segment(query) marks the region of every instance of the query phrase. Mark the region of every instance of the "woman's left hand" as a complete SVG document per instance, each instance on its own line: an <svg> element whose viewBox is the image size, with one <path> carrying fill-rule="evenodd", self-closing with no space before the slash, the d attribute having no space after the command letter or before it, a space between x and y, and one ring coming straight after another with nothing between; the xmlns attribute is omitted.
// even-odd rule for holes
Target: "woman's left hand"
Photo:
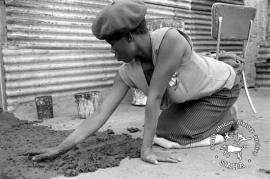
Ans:
<svg viewBox="0 0 270 179"><path fill-rule="evenodd" d="M141 152L141 159L146 162L154 164L158 164L160 162L165 162L176 163L181 162L181 159L178 157L171 156L171 155L167 153L163 153L159 152L160 153L154 152L149 148L150 149L142 149Z"/></svg>

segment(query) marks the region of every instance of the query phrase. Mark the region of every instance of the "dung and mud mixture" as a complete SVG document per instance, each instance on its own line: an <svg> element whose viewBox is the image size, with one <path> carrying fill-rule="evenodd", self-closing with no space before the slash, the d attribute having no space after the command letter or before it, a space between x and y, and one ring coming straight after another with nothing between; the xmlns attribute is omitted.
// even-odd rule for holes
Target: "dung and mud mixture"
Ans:
<svg viewBox="0 0 270 179"><path fill-rule="evenodd" d="M140 155L140 147L143 140L140 138L133 139L129 134L115 134L112 130L108 129L107 131L97 133L89 138L66 153L53 160L49 160L40 162L34 162L27 156L22 155L31 150L40 148L53 147L57 145L67 137L72 131L54 131L42 126L36 126L34 122L23 121L15 118L10 114L6 113L0 113L0 179L46 179L56 175L75 176L80 173L93 172L101 168L108 168L118 166L123 159L127 157L132 158L138 158Z"/></svg>

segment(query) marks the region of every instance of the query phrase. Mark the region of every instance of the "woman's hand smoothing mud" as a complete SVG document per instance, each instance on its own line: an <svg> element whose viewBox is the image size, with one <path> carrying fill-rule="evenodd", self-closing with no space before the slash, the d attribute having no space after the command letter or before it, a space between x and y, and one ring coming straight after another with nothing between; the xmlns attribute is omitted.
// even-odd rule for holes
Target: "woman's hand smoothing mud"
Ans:
<svg viewBox="0 0 270 179"><path fill-rule="evenodd" d="M43 149L33 150L24 154L25 155L26 155L33 161L40 162L38 161L47 160L53 159L60 155L60 151L56 148L47 148Z"/></svg>

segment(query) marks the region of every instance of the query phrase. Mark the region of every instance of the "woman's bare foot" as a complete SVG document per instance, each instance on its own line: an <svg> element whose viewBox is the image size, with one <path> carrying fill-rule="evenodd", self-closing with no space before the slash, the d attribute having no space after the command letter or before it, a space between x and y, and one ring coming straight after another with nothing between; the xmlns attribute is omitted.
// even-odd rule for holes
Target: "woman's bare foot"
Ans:
<svg viewBox="0 0 270 179"><path fill-rule="evenodd" d="M164 138L155 136L153 140L153 144L155 144L167 149L179 149L186 148L197 147L210 146L211 144L211 137L209 137L201 141L186 145L180 145L179 143L168 140ZM237 120L238 116L238 109L236 104L235 104L230 108L233 119ZM221 135L217 134L215 138L215 144L217 144L221 143L225 141L224 137Z"/></svg>
<svg viewBox="0 0 270 179"><path fill-rule="evenodd" d="M209 137L201 141L186 145L180 145L179 143L171 141L161 137L157 137L155 136L153 140L153 143L167 149L180 149L196 147L210 146L211 144L211 137ZM225 141L224 137L221 135L217 134L215 137L215 144L217 144L221 143Z"/></svg>

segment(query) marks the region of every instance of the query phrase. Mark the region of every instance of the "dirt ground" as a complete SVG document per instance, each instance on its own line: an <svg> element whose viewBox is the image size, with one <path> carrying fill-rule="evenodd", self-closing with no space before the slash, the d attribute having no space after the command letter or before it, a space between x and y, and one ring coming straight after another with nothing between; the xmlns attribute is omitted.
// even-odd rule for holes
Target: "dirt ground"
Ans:
<svg viewBox="0 0 270 179"><path fill-rule="evenodd" d="M54 100L54 118L41 121L36 120L36 110L34 104L29 103L20 106L13 112L15 116L22 120L15 119L12 115L0 114L0 178L6 179L21 178L33 179L39 178L43 179L47 178L62 179L73 176L77 179L98 178L96 179L113 178L122 179L127 178L131 179L144 178L150 179L163 178L232 178L269 178L270 163L269 161L270 137L269 133L270 129L270 90L264 89L250 89L251 95L258 113L253 114L245 96L243 90L237 103L239 110L239 120L243 121L254 129L254 133L249 136L258 136L258 140L252 140L253 142L247 149L243 150L241 163L246 167L228 167L229 164L223 165L225 160L232 163L237 162L236 156L233 152L230 157L224 157L222 152L217 146L214 150L209 147L182 149L176 149L166 150L156 146L154 147L154 151L167 152L182 158L182 162L176 164L162 163L158 165L153 165L142 162L139 158L139 149L141 142L143 123L144 107L135 107L129 104L123 103L120 106L103 128L94 136L89 138L84 142L60 157L52 161L48 161L40 163L34 163L25 156L19 155L32 149L44 147L55 146L61 141L74 129L83 121L77 118L76 106L71 98L65 98ZM242 134L248 135L248 127L243 125L241 129ZM252 155L252 151L254 151L259 145L258 155Z"/></svg>
<svg viewBox="0 0 270 179"><path fill-rule="evenodd" d="M25 156L25 153L30 150L43 146L50 147L56 145L66 137L71 131L53 131L44 126L35 126L32 124L38 124L35 122L21 121L6 113L2 113L0 116L0 129L1 153L0 157L1 165L1 169L0 178L15 179L19 178L32 179L36 179L38 178L43 179L60 174L70 177L71 176L76 176L80 173L93 172L101 168L106 168L119 166L121 160L127 157L134 158L140 156L140 148L142 140L139 138L133 139L129 134L115 134L114 131L109 129L103 132L99 132L89 138L68 152L53 160L49 160L40 162L32 162L30 156Z"/></svg>

